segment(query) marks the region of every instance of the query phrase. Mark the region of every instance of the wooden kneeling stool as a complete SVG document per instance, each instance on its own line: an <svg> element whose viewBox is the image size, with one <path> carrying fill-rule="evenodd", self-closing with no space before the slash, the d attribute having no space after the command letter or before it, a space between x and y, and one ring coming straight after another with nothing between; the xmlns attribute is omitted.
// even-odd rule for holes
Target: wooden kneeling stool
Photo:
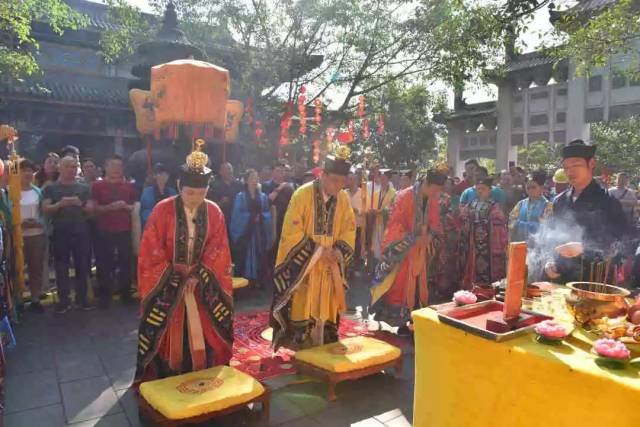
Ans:
<svg viewBox="0 0 640 427"><path fill-rule="evenodd" d="M216 367L176 376L142 383L139 390L139 408L140 418L143 426L180 426L195 423L201 423L245 409L250 404L260 403L262 424L266 426L269 422L270 390L264 385L250 376L236 369L226 366Z"/></svg>
<svg viewBox="0 0 640 427"><path fill-rule="evenodd" d="M299 373L322 380L328 383L328 399L332 401L336 400L335 389L338 382L357 379L372 375L393 367L397 378L402 374L402 354L400 349L392 345L376 339L367 337L355 337L342 340L337 342L299 351L295 355L295 365Z"/></svg>

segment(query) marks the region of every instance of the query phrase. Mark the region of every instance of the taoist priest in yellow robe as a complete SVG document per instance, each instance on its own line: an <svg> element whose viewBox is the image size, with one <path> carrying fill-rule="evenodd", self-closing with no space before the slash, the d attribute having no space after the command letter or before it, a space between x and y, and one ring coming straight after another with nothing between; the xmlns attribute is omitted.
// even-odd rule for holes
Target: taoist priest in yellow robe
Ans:
<svg viewBox="0 0 640 427"><path fill-rule="evenodd" d="M334 154L326 157L322 175L317 179L302 186L293 194L285 216L274 272L274 291L270 322L273 329L273 345L275 349L283 345L295 349L305 348L336 341L340 313L346 309L346 268L353 258L356 228L355 219L348 195L343 189L351 165L349 161L350 149L341 145Z"/></svg>

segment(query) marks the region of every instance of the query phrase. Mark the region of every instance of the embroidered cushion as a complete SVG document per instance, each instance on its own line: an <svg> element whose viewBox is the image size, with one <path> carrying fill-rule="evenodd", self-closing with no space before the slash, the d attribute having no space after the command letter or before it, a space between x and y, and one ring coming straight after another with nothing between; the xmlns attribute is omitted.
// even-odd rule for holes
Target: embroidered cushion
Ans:
<svg viewBox="0 0 640 427"><path fill-rule="evenodd" d="M216 367L172 377L147 382L140 384L140 392L142 396L153 408L165 417L172 420L184 419L218 411L253 400L264 392L264 387L256 380L250 376L231 367L225 366Z"/></svg>
<svg viewBox="0 0 640 427"><path fill-rule="evenodd" d="M401 350L394 346L379 340L367 337L354 337L341 340L337 342L304 350L298 351L295 356L297 360L333 373L339 373L348 372L361 369L395 360L401 356Z"/></svg>

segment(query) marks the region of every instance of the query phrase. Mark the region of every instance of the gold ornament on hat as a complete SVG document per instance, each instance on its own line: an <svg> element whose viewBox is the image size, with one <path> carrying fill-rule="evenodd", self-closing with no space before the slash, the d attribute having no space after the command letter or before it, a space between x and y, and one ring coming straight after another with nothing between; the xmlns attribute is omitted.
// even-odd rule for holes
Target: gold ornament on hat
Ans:
<svg viewBox="0 0 640 427"><path fill-rule="evenodd" d="M348 160L351 154L351 150L345 145L341 145L336 148L335 153L336 158L339 159L346 161Z"/></svg>
<svg viewBox="0 0 640 427"><path fill-rule="evenodd" d="M434 169L436 172L441 173L446 175L449 171L449 165L443 162L441 162L436 164L435 163Z"/></svg>
<svg viewBox="0 0 640 427"><path fill-rule="evenodd" d="M197 139L195 142L195 148L186 158L186 163L189 169L193 171L203 171L207 165L209 161L208 155L202 151L205 141L202 139Z"/></svg>

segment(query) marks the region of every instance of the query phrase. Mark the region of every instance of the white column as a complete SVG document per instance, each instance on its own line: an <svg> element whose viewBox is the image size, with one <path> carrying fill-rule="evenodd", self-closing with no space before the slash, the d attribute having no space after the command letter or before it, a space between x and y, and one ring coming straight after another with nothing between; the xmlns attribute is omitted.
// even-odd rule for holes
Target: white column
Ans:
<svg viewBox="0 0 640 427"><path fill-rule="evenodd" d="M568 84L567 124L566 122L567 136L567 142L576 139L588 140L590 132L585 120L586 90L586 79L583 77L575 77L576 66L572 63L569 67Z"/></svg>
<svg viewBox="0 0 640 427"><path fill-rule="evenodd" d="M456 176L460 176L462 169L459 164L460 162L460 149L462 148L464 140L464 126L462 121L453 121L448 123L447 157L447 161L448 165L454 168Z"/></svg>
<svg viewBox="0 0 640 427"><path fill-rule="evenodd" d="M511 145L513 93L513 83L505 79L500 84L498 90L497 113L497 127L496 150L496 170L508 169L509 161L515 161L517 158L517 149ZM528 120L528 117L523 117L523 120Z"/></svg>

